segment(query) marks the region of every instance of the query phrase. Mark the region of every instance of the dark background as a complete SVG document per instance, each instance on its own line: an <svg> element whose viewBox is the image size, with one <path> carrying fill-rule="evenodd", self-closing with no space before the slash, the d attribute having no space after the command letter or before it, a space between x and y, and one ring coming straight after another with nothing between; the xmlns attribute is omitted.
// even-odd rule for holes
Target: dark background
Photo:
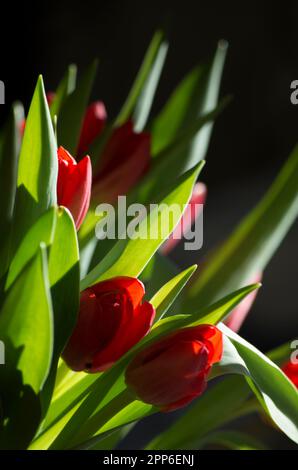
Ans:
<svg viewBox="0 0 298 470"><path fill-rule="evenodd" d="M216 123L202 179L208 184L209 194L205 214L204 250L200 253L174 254L182 265L192 263L229 233L235 224L255 203L263 193L297 141L298 108L290 103L290 82L298 77L297 53L298 49L297 27L298 3L293 0L272 2L168 1L150 2L133 0L83 1L68 0L57 2L41 2L11 3L1 18L1 58L0 79L5 82L7 104L18 97L28 107L38 73L43 73L48 91L55 88L68 63L76 62L82 70L94 57L100 57L100 66L93 97L105 100L109 116L114 115L125 98L152 35L157 27L166 25L170 41L169 57L162 78L154 110L158 110L179 80L199 61L208 59L213 52L219 39L224 38L230 43L221 94L231 93L235 96L233 102ZM298 228L296 224L272 262L265 275L263 288L242 333L262 349L267 349L297 334L297 240ZM1 106L0 119L4 119L9 106Z"/></svg>
<svg viewBox="0 0 298 470"><path fill-rule="evenodd" d="M234 100L215 125L206 165L202 177L209 187L208 202L204 211L204 247L201 253L177 251L173 257L183 266L197 261L210 248L221 241L238 221L258 200L265 191L297 141L298 108L290 103L290 82L298 77L298 39L297 32L298 2L293 0L269 2L241 2L161 0L157 2L132 0L84 1L66 0L58 2L17 2L7 5L6 14L2 13L0 35L1 45L0 78L6 84L6 101L8 105L17 98L22 100L28 108L38 73L43 73L47 90L53 90L70 62L77 63L81 70L96 56L101 60L93 98L104 99L110 117L115 114L124 100L154 31L165 24L170 38L170 50L155 104L155 112L160 108L175 85L198 62L209 58L221 37L229 41L229 47L221 94L233 93ZM296 223L265 273L263 286L252 311L241 333L262 350L267 350L297 335L297 280L298 276L297 255L298 227ZM137 426L129 439L125 441L124 448L145 444L156 429L166 425L171 417L152 417L145 427ZM289 445L285 440L276 435L271 447ZM0 120L4 119L9 106L1 106ZM258 423L259 432L263 424Z"/></svg>

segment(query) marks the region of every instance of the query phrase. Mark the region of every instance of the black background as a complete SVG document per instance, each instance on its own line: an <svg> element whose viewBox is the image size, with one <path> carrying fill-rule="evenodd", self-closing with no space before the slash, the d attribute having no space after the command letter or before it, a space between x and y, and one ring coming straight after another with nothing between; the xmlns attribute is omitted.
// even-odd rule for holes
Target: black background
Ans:
<svg viewBox="0 0 298 470"><path fill-rule="evenodd" d="M200 253L184 253L179 249L174 256L183 266L199 260L202 254L225 237L236 223L257 201L266 189L297 141L298 108L290 103L290 82L298 77L298 46L297 31L298 3L293 0L272 2L168 1L151 2L134 0L84 1L67 0L59 2L10 2L4 11L2 6L0 37L1 42L0 79L6 83L6 105L19 98L28 107L38 73L43 73L48 91L55 88L68 63L76 62L82 70L95 56L100 58L100 66L93 97L104 99L110 116L114 115L125 98L152 35L158 26L166 25L170 41L170 51L155 105L154 112L160 108L177 82L199 61L209 58L221 38L227 39L230 45L223 79L222 94L233 93L234 101L216 123L202 179L207 183L209 192L205 215L204 250ZM243 335L262 349L267 349L297 335L297 240L298 228L296 223L266 272L262 291L242 331ZM4 119L9 106L1 106L0 119Z"/></svg>

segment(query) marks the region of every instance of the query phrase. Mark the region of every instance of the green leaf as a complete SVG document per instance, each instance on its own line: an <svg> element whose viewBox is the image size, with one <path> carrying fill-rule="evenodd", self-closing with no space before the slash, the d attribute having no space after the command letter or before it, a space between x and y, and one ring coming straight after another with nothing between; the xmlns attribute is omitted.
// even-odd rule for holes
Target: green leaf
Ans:
<svg viewBox="0 0 298 470"><path fill-rule="evenodd" d="M90 96L97 68L97 61L94 61L87 69L73 92L66 97L60 111L57 125L58 143L67 149L72 155L76 155L78 145L83 121Z"/></svg>
<svg viewBox="0 0 298 470"><path fill-rule="evenodd" d="M150 75L152 80L153 69L154 65L158 60L157 56L160 50L163 39L163 34L161 31L157 31L153 37L145 56L144 60L126 100L116 120L115 125L120 126L130 118L134 110L138 100L146 85L148 86L148 82Z"/></svg>
<svg viewBox="0 0 298 470"><path fill-rule="evenodd" d="M298 211L298 145L293 152L270 189L253 211L248 215L236 229L228 240L214 252L199 277L195 279L187 293L187 298L185 304L186 308L190 308L194 305L201 306L207 305L229 292L238 288L247 283L249 279L257 273L263 271L294 221L297 217Z"/></svg>
<svg viewBox="0 0 298 470"><path fill-rule="evenodd" d="M9 263L10 253L11 234L13 213L17 181L17 170L21 137L20 133L21 123L24 118L23 106L19 103L15 103L12 107L8 121L2 134L0 157L0 184L1 188L0 209L1 230L0 237L0 278L6 271Z"/></svg>
<svg viewBox="0 0 298 470"><path fill-rule="evenodd" d="M76 323L79 306L79 255L77 237L76 231L72 216L66 208L62 207L57 210L57 220L53 239L49 253L49 277L53 304L54 318L54 349L51 370L44 388L42 397L44 411L46 410L50 402L54 386L58 361L67 341L69 338Z"/></svg>
<svg viewBox="0 0 298 470"><path fill-rule="evenodd" d="M19 243L32 225L48 208L56 204L56 193L58 164L56 142L50 115L45 95L42 77L39 77L35 90L27 119L20 155L18 173L16 201L13 230L14 232L14 250L18 247Z"/></svg>
<svg viewBox="0 0 298 470"><path fill-rule="evenodd" d="M0 425L0 436L1 448L7 449L16 448L25 448L33 437L39 424L41 408L38 395L48 375L52 356L53 342L53 328L52 309L47 269L45 248L41 248L31 262L27 265L8 292L0 313L0 336L5 345L5 367L0 368L1 382L1 389L0 393L2 405L3 418Z"/></svg>
<svg viewBox="0 0 298 470"><path fill-rule="evenodd" d="M159 45L159 48L157 52L154 60L151 66L151 69L145 82L134 109L133 116L134 127L136 132L141 132L146 125L156 91L163 68L166 59L168 48L168 44L166 41L162 41Z"/></svg>
<svg viewBox="0 0 298 470"><path fill-rule="evenodd" d="M245 381L242 377L234 376L225 378L210 388L189 407L184 415L176 420L175 423L154 439L147 445L147 449L154 450L197 449L200 443L207 434L221 426L226 422L231 421L234 417L238 415L238 411L249 396L250 390Z"/></svg>
<svg viewBox="0 0 298 470"><path fill-rule="evenodd" d="M53 206L43 215L35 223L26 234L21 243L11 263L5 285L6 290L10 287L27 263L36 253L39 249L40 245L43 242L47 248L52 244L56 223L56 210Z"/></svg>
<svg viewBox="0 0 298 470"><path fill-rule="evenodd" d="M148 215L139 225L137 238L119 240L113 248L87 276L81 281L81 290L101 280L117 276L128 276L137 277L142 271L164 240L172 231L178 222L182 214L181 207L186 205L191 195L194 184L203 165L201 164L196 168L191 170L181 177L180 181L176 182L175 187L172 186L166 196ZM177 203L180 207L179 214L175 213L170 219L168 225L167 230L162 230L163 216L167 216L169 206ZM150 237L150 233L154 233L156 237Z"/></svg>
<svg viewBox="0 0 298 470"><path fill-rule="evenodd" d="M56 116L58 116L62 106L69 95L74 91L76 84L77 66L71 63L68 68L56 91L55 96L51 104L50 109L52 120Z"/></svg>
<svg viewBox="0 0 298 470"><path fill-rule="evenodd" d="M57 221L53 241L50 248L49 257L49 274L54 311L55 333L55 353L60 354L62 351L75 325L76 321L79 303L79 256L77 236L73 219L67 208L59 207L57 215Z"/></svg>
<svg viewBox="0 0 298 470"><path fill-rule="evenodd" d="M166 313L173 303L176 298L187 283L197 268L197 265L193 265L177 275L160 288L156 294L150 300L151 304L155 307L156 311L156 319L160 319Z"/></svg>
<svg viewBox="0 0 298 470"><path fill-rule="evenodd" d="M228 373L235 373L242 374L249 378L248 383L254 383L252 390L255 392L265 410L275 423L289 438L298 444L298 393L295 387L280 369L267 357L246 341L223 324L221 323L220 328L224 335L224 354L222 359L217 367L221 368ZM256 393L255 386L258 392Z"/></svg>
<svg viewBox="0 0 298 470"><path fill-rule="evenodd" d="M174 92L167 103L164 108L154 122L152 130L153 139L152 148L153 155L157 155L169 145L175 139L177 134L189 127L196 119L216 108L222 72L228 44L224 41L220 41L213 59L210 63L196 68L186 77ZM182 170L186 170L197 164L200 160L205 158L208 146L212 128L211 123L196 134L196 136L189 147L183 160L184 166Z"/></svg>

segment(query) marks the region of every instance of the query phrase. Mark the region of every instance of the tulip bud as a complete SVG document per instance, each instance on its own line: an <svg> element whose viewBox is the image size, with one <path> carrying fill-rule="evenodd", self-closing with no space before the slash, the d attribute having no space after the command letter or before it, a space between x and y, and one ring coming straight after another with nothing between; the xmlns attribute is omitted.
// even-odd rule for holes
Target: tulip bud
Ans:
<svg viewBox="0 0 298 470"><path fill-rule="evenodd" d="M238 332L246 318L257 296L258 290L255 290L245 297L235 308L228 316L224 323L233 331ZM248 284L251 284L261 282L262 278L262 273L258 273L249 280Z"/></svg>
<svg viewBox="0 0 298 470"><path fill-rule="evenodd" d="M192 225L199 216L201 212L202 207L201 205L205 203L207 193L207 189L205 184L198 182L194 187L193 192L185 211L180 220L180 221L172 233L162 246L160 251L165 255L172 251L179 242L184 234L185 234L190 230Z"/></svg>
<svg viewBox="0 0 298 470"><path fill-rule="evenodd" d="M223 347L222 340L222 334L215 326L207 325L201 325L194 327L186 328L167 336L159 341L141 351L128 366L125 377L128 388L132 390L140 400L153 405L164 411L171 411L184 406L203 393L206 387L206 378L212 365L221 359Z"/></svg>
<svg viewBox="0 0 298 470"><path fill-rule="evenodd" d="M87 109L83 122L78 148L78 155L83 156L88 151L91 144L93 143L94 139L100 135L105 125L107 116L105 107L103 102L97 101L90 105Z"/></svg>
<svg viewBox="0 0 298 470"><path fill-rule="evenodd" d="M77 324L63 353L63 357L70 368L76 371L96 372L103 371L108 368L148 333L153 322L155 314L153 306L148 302L142 302L145 292L143 284L137 278L123 277L117 277L112 279L100 282L83 291L81 295L79 314Z"/></svg>
<svg viewBox="0 0 298 470"><path fill-rule="evenodd" d="M112 203L116 201L118 195L125 195L140 179L149 167L150 159L150 135L144 132L138 133L134 131L132 122L129 121L114 130L101 155L100 164L96 171L93 181L92 197L97 201Z"/></svg>
<svg viewBox="0 0 298 470"><path fill-rule="evenodd" d="M298 390L298 363L295 363L291 361L288 361L282 368L282 370L285 374L295 386Z"/></svg>
<svg viewBox="0 0 298 470"><path fill-rule="evenodd" d="M78 164L75 160L61 145L58 150L58 170L57 193L58 204L66 207L70 210L78 230L83 221L88 210L90 202L91 187L92 181L92 171L91 162L89 156L84 157Z"/></svg>

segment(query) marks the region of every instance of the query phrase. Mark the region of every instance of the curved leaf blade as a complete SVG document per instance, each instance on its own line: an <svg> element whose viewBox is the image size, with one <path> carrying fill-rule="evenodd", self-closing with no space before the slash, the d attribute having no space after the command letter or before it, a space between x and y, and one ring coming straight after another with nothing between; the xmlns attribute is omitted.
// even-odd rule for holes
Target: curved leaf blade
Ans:
<svg viewBox="0 0 298 470"><path fill-rule="evenodd" d="M265 410L275 423L289 438L298 444L298 393L294 386L276 364L250 344L223 324L221 324L220 328L224 335L224 354L222 359L218 366L221 369L225 370L229 373L237 373L242 374L250 379L248 383L252 380L258 391L257 396ZM251 388L255 391L254 387Z"/></svg>

